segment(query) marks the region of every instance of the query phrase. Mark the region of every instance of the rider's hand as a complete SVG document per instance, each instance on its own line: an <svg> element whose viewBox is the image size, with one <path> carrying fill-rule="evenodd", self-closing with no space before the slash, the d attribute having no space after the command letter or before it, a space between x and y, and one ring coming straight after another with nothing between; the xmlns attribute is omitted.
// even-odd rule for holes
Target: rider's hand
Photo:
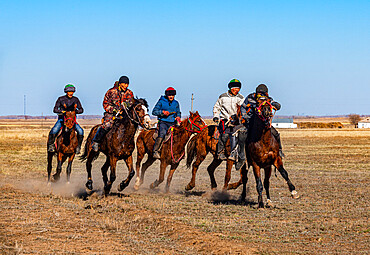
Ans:
<svg viewBox="0 0 370 255"><path fill-rule="evenodd" d="M112 111L113 115L116 115L118 113L117 109L113 109Z"/></svg>
<svg viewBox="0 0 370 255"><path fill-rule="evenodd" d="M214 122L218 124L219 122L219 118L218 117L214 117L213 120Z"/></svg>
<svg viewBox="0 0 370 255"><path fill-rule="evenodd" d="M168 116L169 116L170 113L167 111L163 111L163 115Z"/></svg>
<svg viewBox="0 0 370 255"><path fill-rule="evenodd" d="M181 118L180 117L176 117L175 120L176 120L178 125L180 125L181 121Z"/></svg>
<svg viewBox="0 0 370 255"><path fill-rule="evenodd" d="M65 114L67 112L64 110L62 110L62 114Z"/></svg>

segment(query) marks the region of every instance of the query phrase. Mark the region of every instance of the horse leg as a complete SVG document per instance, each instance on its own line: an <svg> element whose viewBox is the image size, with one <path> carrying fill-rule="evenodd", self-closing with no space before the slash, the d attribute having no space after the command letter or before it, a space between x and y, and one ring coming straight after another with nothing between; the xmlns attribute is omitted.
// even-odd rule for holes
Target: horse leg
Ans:
<svg viewBox="0 0 370 255"><path fill-rule="evenodd" d="M223 191L226 191L228 189L228 185L231 178L231 172L233 165L234 162L230 160L227 160L226 165L226 169L225 178L224 182Z"/></svg>
<svg viewBox="0 0 370 255"><path fill-rule="evenodd" d="M266 192L267 200L266 205L267 207L271 207L272 205L272 201L270 200L269 185L270 184L269 180L271 176L272 168L271 166L267 166L269 167L264 167L265 171L264 186Z"/></svg>
<svg viewBox="0 0 370 255"><path fill-rule="evenodd" d="M204 161L205 157L204 155L197 155L196 157L196 161L193 163L192 168L192 177L190 181L185 188L185 190L189 191L195 187L195 180L196 174L200 164Z"/></svg>
<svg viewBox="0 0 370 255"><path fill-rule="evenodd" d="M246 183L248 180L248 170L246 166L246 164L244 164L242 168L240 170L240 180L239 178L238 182L232 183L228 185L227 189L229 190L238 188L243 182L243 178L246 178Z"/></svg>
<svg viewBox="0 0 370 255"><path fill-rule="evenodd" d="M47 159L48 163L47 167L48 177L48 185L50 185L51 177L50 179L51 175L52 167L53 154L55 153L49 152L48 151Z"/></svg>
<svg viewBox="0 0 370 255"><path fill-rule="evenodd" d="M240 171L241 177L239 181L238 180L238 184L239 182L243 184L243 185L242 188L243 186L241 197L241 201L244 202L246 197L246 186L248 179L247 174L248 176L248 168L247 170L246 165L244 165L241 169ZM239 183L238 187L240 185Z"/></svg>
<svg viewBox="0 0 370 255"><path fill-rule="evenodd" d="M281 158L282 157L278 157L276 166L281 175L286 181L288 185L289 189L290 193L291 191L291 195L294 199L298 199L299 197L299 195L295 189L295 187L290 180L288 176L288 172L284 169L283 164Z"/></svg>
<svg viewBox="0 0 370 255"><path fill-rule="evenodd" d="M109 168L110 164L110 159L108 155L105 162L101 168L103 182L104 184L104 188L107 184L108 180L107 172Z"/></svg>
<svg viewBox="0 0 370 255"><path fill-rule="evenodd" d="M216 190L217 188L217 184L214 175L215 170L222 162L222 160L220 160L215 157L211 163L207 168L208 173L210 177L211 183L211 188L212 190Z"/></svg>
<svg viewBox="0 0 370 255"><path fill-rule="evenodd" d="M157 187L158 187L158 185L162 183L164 179L164 175L166 170L167 164L167 163L163 161L165 160L161 160L160 169L159 179L154 181L150 186L151 189L153 189Z"/></svg>
<svg viewBox="0 0 370 255"><path fill-rule="evenodd" d="M170 186L172 179L173 175L175 171L178 166L178 164L177 164L172 165L171 163L171 168L167 178L166 188L165 192L166 190L166 193L169 193Z"/></svg>
<svg viewBox="0 0 370 255"><path fill-rule="evenodd" d="M141 170L140 177L139 176L139 171L137 174L137 178L136 183L134 187L136 190L143 184L144 180L145 173L148 168L154 163L156 159L153 158L152 155L148 155L148 159L143 163Z"/></svg>
<svg viewBox="0 0 370 255"><path fill-rule="evenodd" d="M55 182L59 180L60 178L61 171L62 169L62 165L65 160L65 156L61 153L59 152L57 155L57 165L56 172L53 176L53 179Z"/></svg>
<svg viewBox="0 0 370 255"><path fill-rule="evenodd" d="M91 171L92 167L92 162L96 154L96 152L92 150L90 150L90 151L87 158L86 163L86 170L88 175L88 179L85 185L87 189L87 192L90 193L93 189L93 184Z"/></svg>
<svg viewBox="0 0 370 255"><path fill-rule="evenodd" d="M111 189L112 185L116 178L116 165L118 160L117 158L113 156L109 156L110 166L110 177L108 181L104 187L104 191L106 196L109 194Z"/></svg>
<svg viewBox="0 0 370 255"><path fill-rule="evenodd" d="M126 188L129 184L131 180L134 176L135 175L135 171L133 165L133 161L132 156L129 156L128 158L124 160L129 171L129 173L126 179L127 180L122 181L119 186L118 189L118 191L121 191Z"/></svg>
<svg viewBox="0 0 370 255"><path fill-rule="evenodd" d="M256 182L256 186L258 194L258 208L263 208L264 206L263 199L262 195L263 187L261 179L260 167L254 163L253 166L254 174Z"/></svg>
<svg viewBox="0 0 370 255"><path fill-rule="evenodd" d="M70 177L72 168L72 163L75 156L75 153L73 153L68 159L68 163L66 171L67 173L67 182L69 185L70 181Z"/></svg>

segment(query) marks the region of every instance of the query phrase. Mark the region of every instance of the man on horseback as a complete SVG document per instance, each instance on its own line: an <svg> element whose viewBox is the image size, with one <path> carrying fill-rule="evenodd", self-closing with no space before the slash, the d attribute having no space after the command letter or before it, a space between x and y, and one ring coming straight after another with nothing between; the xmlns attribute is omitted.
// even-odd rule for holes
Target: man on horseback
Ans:
<svg viewBox="0 0 370 255"><path fill-rule="evenodd" d="M238 140L239 150L238 148L239 156L240 160L236 163L236 169L239 170L243 166L245 159L245 143L250 122L252 117L255 112L255 110L258 106L257 100L262 97L267 97L270 101L271 105L277 110L281 109L281 105L273 100L268 94L268 87L264 84L259 84L256 89L256 92L249 94L243 103L241 107L241 112L244 123L243 123L246 128L245 135L239 136ZM281 147L280 135L276 129L272 125L271 130L272 134L275 138L279 145L279 155L283 158L282 145Z"/></svg>
<svg viewBox="0 0 370 255"><path fill-rule="evenodd" d="M160 154L159 152L165 136L167 132L170 127L181 122L181 117L180 106L177 100L174 99L176 94L176 90L172 87L168 87L165 91L165 96L161 96L153 109L152 114L158 117L159 123L158 121L159 133L156 139L153 152L153 157L156 159L160 159Z"/></svg>
<svg viewBox="0 0 370 255"><path fill-rule="evenodd" d="M47 144L48 152L55 152L55 139L59 132L62 127L64 119L64 115L66 111L71 111L75 110L76 114L80 114L84 112L81 104L78 98L73 95L76 90L73 84L67 84L64 89L65 95L58 98L56 102L54 107L53 112L58 114L58 119L57 121L49 133L48 140ZM77 132L78 143L78 147L76 149L76 154L79 154L84 135L84 131L76 121L74 128Z"/></svg>
<svg viewBox="0 0 370 255"><path fill-rule="evenodd" d="M102 125L98 129L93 139L92 144L92 148L96 153L99 149L99 145L103 138L109 131L112 127L114 122L114 117L118 115L124 108L128 108L132 105L134 96L132 90L128 89L129 83L129 78L126 76L121 76L119 80L115 82L114 86L107 91L104 98L103 103L103 107L105 111Z"/></svg>
<svg viewBox="0 0 370 255"><path fill-rule="evenodd" d="M215 104L213 108L213 121L219 124L218 129L220 133L220 137L217 146L217 154L220 160L225 160L227 159L224 153L226 143L228 138L230 138L231 151L229 159L235 161L237 156L236 144L237 145L235 136L233 135L237 129L235 125L237 110L237 105L241 105L245 97L239 93L241 87L241 83L238 79L234 79L229 82L228 87L229 88L228 92L221 94Z"/></svg>

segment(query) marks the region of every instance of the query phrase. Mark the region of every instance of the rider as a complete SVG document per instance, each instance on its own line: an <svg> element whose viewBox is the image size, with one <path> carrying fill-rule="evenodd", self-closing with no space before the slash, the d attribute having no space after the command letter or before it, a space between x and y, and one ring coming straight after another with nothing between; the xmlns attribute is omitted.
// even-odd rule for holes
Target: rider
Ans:
<svg viewBox="0 0 370 255"><path fill-rule="evenodd" d="M257 106L257 102L258 98L263 97L267 97L271 100L271 104L277 111L281 108L280 104L272 99L268 94L268 87L264 84L259 84L256 89L256 92L248 95L241 107L242 118L244 121L244 125L246 128L246 133L247 133L249 128L250 120L254 113ZM239 136L238 140L240 161L237 162L236 169L240 169L240 167L244 164L245 158L245 143L247 136L247 134L244 136ZM279 147L279 154L282 158L284 156L280 139L280 135L276 129L272 125L271 132L274 137L278 143Z"/></svg>
<svg viewBox="0 0 370 255"><path fill-rule="evenodd" d="M226 160L226 157L224 153L225 146L228 138L230 137L231 152L229 158L231 160L235 161L237 154L236 145L237 145L235 136L233 135L236 131L235 123L234 122L237 112L237 105L241 105L245 97L239 93L241 87L241 83L238 79L234 79L229 82L228 87L229 88L228 92L221 94L215 104L213 108L213 121L219 124L218 129L220 133L219 141L217 147L217 154L220 160Z"/></svg>
<svg viewBox="0 0 370 255"><path fill-rule="evenodd" d="M48 149L48 152L55 152L55 139L59 131L62 127L64 119L64 112L74 110L75 105L76 106L75 110L76 114L80 114L84 111L80 102L78 98L73 95L76 90L73 84L67 84L64 89L65 95L58 98L56 102L54 107L53 112L58 114L58 119L57 121L49 133L47 145ZM84 131L76 121L75 126L75 130L77 131L78 145L76 149L76 154L80 153L81 146L84 135Z"/></svg>
<svg viewBox="0 0 370 255"><path fill-rule="evenodd" d="M128 89L129 83L129 78L126 76L121 76L119 80L115 82L114 86L107 91L104 98L103 103L103 107L105 111L102 125L98 129L93 139L92 144L92 149L97 152L100 144L103 138L109 131L112 127L114 122L114 117L124 108L122 107L128 108L132 105L134 96L132 90Z"/></svg>
<svg viewBox="0 0 370 255"><path fill-rule="evenodd" d="M153 109L152 114L158 117L159 122L158 123L159 129L159 133L156 139L153 152L153 157L156 159L160 159L160 154L159 152L165 136L169 128L170 127L176 124L179 125L181 121L181 117L180 106L177 100L174 99L176 94L176 90L172 87L168 87L165 91L165 96L162 95L158 101Z"/></svg>

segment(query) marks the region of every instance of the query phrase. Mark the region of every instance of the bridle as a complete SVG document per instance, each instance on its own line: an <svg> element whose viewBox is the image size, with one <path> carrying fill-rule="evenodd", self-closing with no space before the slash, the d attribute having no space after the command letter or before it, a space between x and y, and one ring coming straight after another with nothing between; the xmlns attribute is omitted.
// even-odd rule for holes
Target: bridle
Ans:
<svg viewBox="0 0 370 255"><path fill-rule="evenodd" d="M271 128L271 124L273 117L274 116L276 111L274 107L273 107L269 101L265 100L257 107L256 108L256 114L263 122L267 124L268 128ZM262 111L263 107L265 107L266 104L268 108L269 107L270 116L266 117L266 115L265 117ZM274 108L274 112L272 111Z"/></svg>
<svg viewBox="0 0 370 255"><path fill-rule="evenodd" d="M188 122L191 124L191 128L190 129L184 128L188 131L196 133L200 133L201 131L207 127L207 125L199 115L197 115L194 119L188 118ZM200 126L196 123L195 122L199 117L201 120L205 125L202 127ZM196 128L198 129L194 129L194 127Z"/></svg>
<svg viewBox="0 0 370 255"><path fill-rule="evenodd" d="M64 114L64 117L63 122L64 126L66 126L67 128L66 123L69 119L70 120L72 121L73 125L77 123L76 120L76 115L72 118L73 117L68 117L67 119L66 114Z"/></svg>
<svg viewBox="0 0 370 255"><path fill-rule="evenodd" d="M126 114L130 120L132 122L140 126L145 130L149 130L149 129L145 127L144 123L141 121L139 116L136 110L136 109L138 106L142 106L142 104L140 103L133 107L134 116L135 115L137 120L134 119L134 117L131 117L126 107L123 104L123 108ZM146 117L144 116L149 116L149 115L148 113L143 116Z"/></svg>

